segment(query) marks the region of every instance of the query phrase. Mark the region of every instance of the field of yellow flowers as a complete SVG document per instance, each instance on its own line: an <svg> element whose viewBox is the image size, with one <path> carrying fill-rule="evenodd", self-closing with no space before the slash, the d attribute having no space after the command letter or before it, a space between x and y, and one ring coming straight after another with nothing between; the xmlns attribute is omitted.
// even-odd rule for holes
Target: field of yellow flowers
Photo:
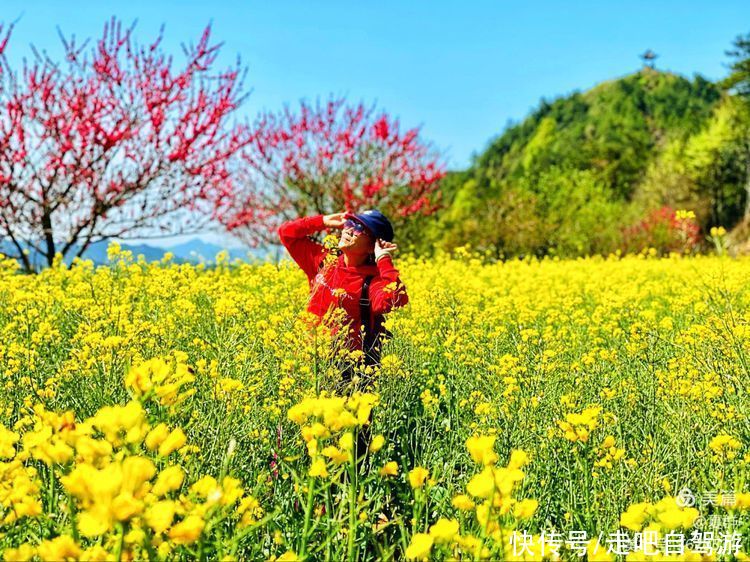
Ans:
<svg viewBox="0 0 750 562"><path fill-rule="evenodd" d="M747 560L750 513L750 422L750 260L725 257L620 257L487 263L464 252L425 261L405 256L397 260L411 303L390 315L388 325L393 334L371 388L337 386L339 357L327 334L311 327L303 312L308 294L304 275L291 264L242 264L220 259L215 267L143 262L111 245L109 266L96 268L89 262L54 266L37 275L20 275L12 261L0 261L0 555L4 560L261 559L284 560L446 559L565 560ZM369 424L370 450L356 463L353 444L363 427Z"/></svg>

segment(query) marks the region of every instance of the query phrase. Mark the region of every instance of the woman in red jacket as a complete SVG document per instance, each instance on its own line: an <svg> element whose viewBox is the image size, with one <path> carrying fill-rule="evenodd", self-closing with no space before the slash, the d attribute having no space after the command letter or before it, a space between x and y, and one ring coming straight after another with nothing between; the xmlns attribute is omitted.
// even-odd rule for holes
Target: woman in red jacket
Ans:
<svg viewBox="0 0 750 562"><path fill-rule="evenodd" d="M382 317L393 308L405 305L408 301L406 290L392 261L392 255L398 247L392 243L394 235L392 226L386 217L377 210L369 210L358 214L344 213L310 216L286 222L278 230L281 241L295 261L306 274L310 285L310 298L307 310L322 318L328 318L338 310L344 320L330 324L332 331L346 330L343 341L349 350L363 350L366 364L377 364L379 357L379 334L383 334ZM343 230L338 246L340 254L328 264L325 258L329 253L323 245L311 239L311 235L326 228ZM370 336L363 342L360 328L363 324L362 313L369 315L366 334ZM369 307L361 301L364 284L368 284ZM351 370L343 372L345 378L351 378Z"/></svg>

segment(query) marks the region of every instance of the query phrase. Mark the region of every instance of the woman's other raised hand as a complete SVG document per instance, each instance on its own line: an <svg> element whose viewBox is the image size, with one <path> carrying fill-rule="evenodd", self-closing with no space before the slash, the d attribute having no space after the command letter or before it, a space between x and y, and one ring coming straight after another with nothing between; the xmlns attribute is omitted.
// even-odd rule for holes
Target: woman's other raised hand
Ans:
<svg viewBox="0 0 750 562"><path fill-rule="evenodd" d="M381 258L387 255L392 258L394 253L397 249L397 245L391 242L386 241L379 238L376 242L374 250L375 258L376 262Z"/></svg>
<svg viewBox="0 0 750 562"><path fill-rule="evenodd" d="M343 228L344 223L346 219L345 218L346 212L336 213L323 216L323 223L326 227L331 228L335 228L339 229Z"/></svg>

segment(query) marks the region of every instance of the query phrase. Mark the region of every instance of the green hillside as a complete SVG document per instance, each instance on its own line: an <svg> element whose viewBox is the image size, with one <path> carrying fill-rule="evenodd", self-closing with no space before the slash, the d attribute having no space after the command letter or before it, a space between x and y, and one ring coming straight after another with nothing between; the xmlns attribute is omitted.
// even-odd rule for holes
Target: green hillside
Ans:
<svg viewBox="0 0 750 562"><path fill-rule="evenodd" d="M475 163L476 177L489 183L537 176L554 166L569 167L581 170L591 170L618 195L629 196L654 152L665 139L696 131L709 116L720 95L716 86L701 77L691 81L679 76L647 70L601 84L584 93L577 93L550 103L544 102L522 123L509 129L492 143Z"/></svg>
<svg viewBox="0 0 750 562"><path fill-rule="evenodd" d="M551 101L543 101L524 121L509 127L477 156L468 170L449 174L443 184L444 210L414 227L427 235L420 238L425 245L449 249L466 243L495 252L499 256L526 254L578 255L613 251L626 245L624 230L664 204L694 210L703 228L717 225L732 226L742 218L744 207L744 164L738 167L736 153L746 135L744 105L722 92L719 86L699 76L691 79L645 67L642 71Z"/></svg>

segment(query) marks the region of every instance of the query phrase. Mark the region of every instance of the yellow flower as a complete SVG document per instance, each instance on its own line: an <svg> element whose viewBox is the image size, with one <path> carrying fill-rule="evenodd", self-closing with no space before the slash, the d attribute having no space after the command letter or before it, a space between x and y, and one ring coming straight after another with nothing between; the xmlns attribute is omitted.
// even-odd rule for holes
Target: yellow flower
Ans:
<svg viewBox="0 0 750 562"><path fill-rule="evenodd" d="M172 527L168 534L169 538L176 544L190 544L196 541L200 536L204 528L205 524L202 518L195 515L190 515L182 521Z"/></svg>
<svg viewBox="0 0 750 562"><path fill-rule="evenodd" d="M107 440L115 447L119 447L125 444L134 444L142 441L148 430L144 411L140 403L136 401L132 401L124 406L106 406L100 409L91 419L92 425L101 430Z"/></svg>
<svg viewBox="0 0 750 562"><path fill-rule="evenodd" d="M166 406L178 404L194 393L194 388L184 392L180 393L182 386L194 383L194 378L189 367L181 360L185 357L175 357L168 362L161 358L154 358L130 368L125 379L125 386L139 396L145 395L153 392L159 403Z"/></svg>
<svg viewBox="0 0 750 562"><path fill-rule="evenodd" d="M406 555L407 559L426 559L429 557L433 544L434 540L431 535L423 533L416 533L412 538L410 543L406 550Z"/></svg>
<svg viewBox="0 0 750 562"><path fill-rule="evenodd" d="M376 435L372 440L369 447L369 452L374 453L378 452L385 444L385 439L383 435Z"/></svg>
<svg viewBox="0 0 750 562"><path fill-rule="evenodd" d="M24 495L19 501L12 503L12 512L6 515L5 521L9 523L14 521L23 517L34 517L42 514L42 504L38 499L29 495ZM24 482L15 482L19 484L19 489L17 489L17 493L19 493L23 490L37 490L36 486L32 485L32 487L26 488L28 481Z"/></svg>
<svg viewBox="0 0 750 562"><path fill-rule="evenodd" d="M156 469L151 459L140 456L132 456L124 459L122 463L122 477L121 490L131 494L138 494L144 483L150 480L156 474Z"/></svg>
<svg viewBox="0 0 750 562"><path fill-rule="evenodd" d="M77 438L75 444L75 448L76 458L78 463L85 463L98 465L101 460L107 458L111 455L113 450L112 446L108 441L93 439L85 435Z"/></svg>
<svg viewBox="0 0 750 562"><path fill-rule="evenodd" d="M328 458L333 462L338 465L348 461L351 457L349 452L339 450L336 446L326 446L321 452L322 455Z"/></svg>
<svg viewBox="0 0 750 562"><path fill-rule="evenodd" d="M578 441L587 442L591 431L597 428L599 424L599 416L602 410L601 406L592 406L584 409L581 413L571 413L566 415L565 421L558 420L556 423L562 431L565 438L574 442Z"/></svg>
<svg viewBox="0 0 750 562"><path fill-rule="evenodd" d="M112 525L108 511L104 505L95 506L96 512L86 510L79 513L78 520L78 529L82 535L90 537L98 536L102 535L111 529Z"/></svg>
<svg viewBox="0 0 750 562"><path fill-rule="evenodd" d="M19 434L8 430L4 426L0 425L0 459L4 458L9 459L15 457L15 449L14 445L19 439Z"/></svg>
<svg viewBox="0 0 750 562"><path fill-rule="evenodd" d="M525 466L530 462L528 454L522 450L515 449L512 450L510 459L508 464L508 468L521 468Z"/></svg>
<svg viewBox="0 0 750 562"><path fill-rule="evenodd" d="M319 458L314 460L308 472L309 476L316 477L320 477L325 478L329 476L326 466L325 459Z"/></svg>
<svg viewBox="0 0 750 562"><path fill-rule="evenodd" d="M474 436L467 439L466 445L474 462L484 465L491 465L498 461L498 457L494 450L495 436Z"/></svg>
<svg viewBox="0 0 750 562"><path fill-rule="evenodd" d="M429 535L433 538L436 543L447 543L451 541L459 531L459 525L458 521L441 518L429 528Z"/></svg>
<svg viewBox="0 0 750 562"><path fill-rule="evenodd" d="M460 494L455 496L452 500L452 506L460 510L467 511L473 509L475 506L474 502L472 501L470 497L464 494Z"/></svg>
<svg viewBox="0 0 750 562"><path fill-rule="evenodd" d="M222 488L221 505L232 505L241 498L244 493L243 488L239 479L226 475L222 481Z"/></svg>
<svg viewBox="0 0 750 562"><path fill-rule="evenodd" d="M148 507L145 512L144 517L146 522L153 531L158 534L163 532L171 526L175 513L175 505L173 501L167 500L160 501Z"/></svg>
<svg viewBox="0 0 750 562"><path fill-rule="evenodd" d="M690 528L699 515L697 508L683 506L678 503L676 497L668 496L662 499L652 506L656 521L664 528L671 530L679 528Z"/></svg>
<svg viewBox="0 0 750 562"><path fill-rule="evenodd" d="M257 499L251 496L247 496L242 498L237 508L237 513L242 516L240 522L240 527L243 528L256 522L258 518L263 515L263 511ZM275 539L281 537L280 533Z"/></svg>
<svg viewBox="0 0 750 562"><path fill-rule="evenodd" d="M26 562L32 559L35 554L35 548L29 544L23 544L16 548L6 548L3 554L5 562Z"/></svg>
<svg viewBox="0 0 750 562"><path fill-rule="evenodd" d="M307 440L306 446L308 453L311 457L315 457L318 453L318 440L316 439L312 439L308 441Z"/></svg>
<svg viewBox="0 0 750 562"><path fill-rule="evenodd" d="M640 531L651 510L651 504L647 502L642 502L631 505L620 517L620 524L625 527L634 531Z"/></svg>
<svg viewBox="0 0 750 562"><path fill-rule="evenodd" d="M287 414L287 418L292 421L300 425L305 424L309 416L307 406L305 403L301 403L294 406L288 410Z"/></svg>
<svg viewBox="0 0 750 562"><path fill-rule="evenodd" d="M160 472L153 487L152 492L158 496L163 496L170 492L171 492L180 488L184 479L184 472L182 468L178 466L169 466Z"/></svg>
<svg viewBox="0 0 750 562"><path fill-rule="evenodd" d="M353 448L353 434L350 432L346 432L339 440L339 447L345 451L351 451Z"/></svg>
<svg viewBox="0 0 750 562"><path fill-rule="evenodd" d="M698 517L698 511L694 508L690 508L694 512L689 512L678 509L671 509L658 513L656 520L660 523L663 528L670 529L676 529L682 527L690 527L693 521Z"/></svg>
<svg viewBox="0 0 750 562"><path fill-rule="evenodd" d="M742 448L742 443L736 438L726 433L721 433L713 438L709 444L709 448L713 451L719 460L733 460L737 455L737 451Z"/></svg>
<svg viewBox="0 0 750 562"><path fill-rule="evenodd" d="M112 500L111 507L111 512L114 518L119 521L125 521L139 514L143 508L143 502L133 497L133 495L129 493L121 493Z"/></svg>
<svg viewBox="0 0 750 562"><path fill-rule="evenodd" d="M693 210L682 210L676 210L675 215L676 220L681 221L697 218Z"/></svg>
<svg viewBox="0 0 750 562"><path fill-rule="evenodd" d="M164 559L168 559L173 549L172 543L165 541L158 546L157 551L158 556Z"/></svg>
<svg viewBox="0 0 750 562"><path fill-rule="evenodd" d="M489 498L492 496L495 486L495 479L493 471L490 467L485 467L485 469L480 473L473 476L470 480L466 487L467 492L475 497L482 498Z"/></svg>
<svg viewBox="0 0 750 562"><path fill-rule="evenodd" d="M187 443L187 439L181 428L175 428L159 446L158 452L160 456L167 456Z"/></svg>
<svg viewBox="0 0 750 562"><path fill-rule="evenodd" d="M112 559L112 555L104 548L100 545L93 545L82 552L82 553L79 559L82 562L107 562Z"/></svg>
<svg viewBox="0 0 750 562"><path fill-rule="evenodd" d="M63 535L53 539L44 541L37 547L37 552L42 560L49 560L60 561L75 560L79 557L81 550L71 536Z"/></svg>
<svg viewBox="0 0 750 562"><path fill-rule="evenodd" d="M82 500L91 500L96 489L101 496L103 491L100 485L109 483L103 481L100 475L100 471L89 464L79 464L68 474L59 479L67 491ZM117 488L120 484L119 480L122 476L117 465L111 465L108 469L107 475L113 479L118 479L114 483ZM115 491L113 488L108 495L113 495Z"/></svg>
<svg viewBox="0 0 750 562"><path fill-rule="evenodd" d="M322 424L317 422L309 426L304 426L302 429L303 438L307 441L317 438L326 438L330 436L330 431Z"/></svg>
<svg viewBox="0 0 750 562"><path fill-rule="evenodd" d="M398 465L395 461L388 461L379 471L379 476L396 476L399 470Z"/></svg>
<svg viewBox="0 0 750 562"><path fill-rule="evenodd" d="M118 242L114 241L110 241L108 244L106 254L107 252L107 257L109 262L114 261L116 257L120 255L121 250L121 246Z"/></svg>
<svg viewBox="0 0 750 562"><path fill-rule="evenodd" d="M204 500L215 496L222 491L217 481L214 477L206 475L201 478L190 486L190 491Z"/></svg>
<svg viewBox="0 0 750 562"><path fill-rule="evenodd" d="M170 434L168 427L165 423L160 423L152 429L146 436L145 443L147 449L152 451L158 448Z"/></svg>
<svg viewBox="0 0 750 562"><path fill-rule="evenodd" d="M417 489L422 488L426 480L429 476L429 471L422 467L416 467L410 471L408 475L410 484L413 489Z"/></svg>
<svg viewBox="0 0 750 562"><path fill-rule="evenodd" d="M513 508L513 512L514 516L521 519L525 519L531 517L535 513L538 506L538 501L534 499L523 499L515 504Z"/></svg>

